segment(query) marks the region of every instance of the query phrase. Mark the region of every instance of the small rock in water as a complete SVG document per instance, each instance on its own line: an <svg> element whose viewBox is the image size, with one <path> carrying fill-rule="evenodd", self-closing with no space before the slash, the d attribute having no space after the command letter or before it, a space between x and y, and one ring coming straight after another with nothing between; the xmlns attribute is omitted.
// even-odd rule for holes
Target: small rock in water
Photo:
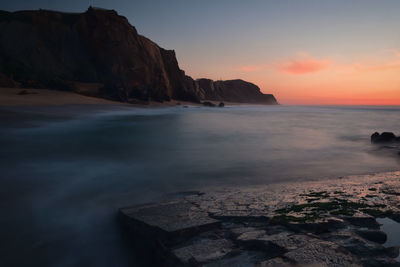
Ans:
<svg viewBox="0 0 400 267"><path fill-rule="evenodd" d="M380 134L377 132L375 132L375 133L371 135L371 142L374 143L381 143L397 141L400 139L393 134L395 133L389 132L384 132L381 134Z"/></svg>

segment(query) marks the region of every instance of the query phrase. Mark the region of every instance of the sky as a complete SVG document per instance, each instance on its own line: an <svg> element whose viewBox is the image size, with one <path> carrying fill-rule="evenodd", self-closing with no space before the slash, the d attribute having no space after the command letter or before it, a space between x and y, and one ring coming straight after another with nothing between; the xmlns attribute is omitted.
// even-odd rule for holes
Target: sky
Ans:
<svg viewBox="0 0 400 267"><path fill-rule="evenodd" d="M139 33L153 40L162 47L175 50L180 66L186 73L194 78L229 79L242 79L257 84L264 93L273 93L281 104L304 104L387 105L400 105L400 1L396 0L254 0L172 0L165 1L145 0L141 1L129 0L70 0L66 1L50 0L1 0L0 9L11 11L42 8L73 12L85 11L89 5L112 9L124 16L136 27Z"/></svg>

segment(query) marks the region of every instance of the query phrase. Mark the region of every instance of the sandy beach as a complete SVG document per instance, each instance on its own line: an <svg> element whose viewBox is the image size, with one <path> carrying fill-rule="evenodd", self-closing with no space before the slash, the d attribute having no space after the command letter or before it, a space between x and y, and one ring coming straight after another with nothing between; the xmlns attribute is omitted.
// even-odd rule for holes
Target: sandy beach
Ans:
<svg viewBox="0 0 400 267"><path fill-rule="evenodd" d="M147 104L132 104L109 100L101 98L87 96L72 92L43 89L5 88L0 88L0 106L47 106L70 105L119 105L137 107L152 107L175 106L179 104L183 105L200 106L200 104L189 102L172 100L168 102L156 102L152 101ZM21 91L26 91L28 94L20 94Z"/></svg>
<svg viewBox="0 0 400 267"><path fill-rule="evenodd" d="M28 106L57 105L82 104L121 104L120 102L112 101L104 99L86 96L71 92L60 91L44 89L33 89L11 88L0 88L0 106ZM18 94L25 89L29 93L20 95Z"/></svg>

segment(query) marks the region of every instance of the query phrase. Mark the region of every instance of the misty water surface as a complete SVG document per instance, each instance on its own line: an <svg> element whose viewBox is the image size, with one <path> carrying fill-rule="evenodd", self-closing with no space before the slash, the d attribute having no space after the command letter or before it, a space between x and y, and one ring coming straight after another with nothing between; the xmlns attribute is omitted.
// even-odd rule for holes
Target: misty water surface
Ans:
<svg viewBox="0 0 400 267"><path fill-rule="evenodd" d="M398 123L400 107L301 107L279 106L241 106L222 108L189 108L137 109L117 107L98 107L97 112L78 107L30 108L2 108L0 127L0 205L2 212L0 219L0 266L126 266L139 264L124 241L115 218L118 208L134 204L160 200L176 192L190 190L205 190L209 187L251 185L256 186L264 184L295 180L323 179L354 174L398 170L400 165L395 150L380 149L370 143L369 136L375 131L391 131L399 133Z"/></svg>

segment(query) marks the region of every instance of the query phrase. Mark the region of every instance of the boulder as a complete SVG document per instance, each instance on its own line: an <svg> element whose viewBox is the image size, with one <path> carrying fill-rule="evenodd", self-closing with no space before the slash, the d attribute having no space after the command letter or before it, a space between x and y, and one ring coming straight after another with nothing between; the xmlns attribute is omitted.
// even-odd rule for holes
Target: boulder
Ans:
<svg viewBox="0 0 400 267"><path fill-rule="evenodd" d="M377 132L375 132L375 133L371 135L371 142L374 143L384 143L391 142L399 140L398 139L394 133L390 132L384 132L381 134L380 134Z"/></svg>

